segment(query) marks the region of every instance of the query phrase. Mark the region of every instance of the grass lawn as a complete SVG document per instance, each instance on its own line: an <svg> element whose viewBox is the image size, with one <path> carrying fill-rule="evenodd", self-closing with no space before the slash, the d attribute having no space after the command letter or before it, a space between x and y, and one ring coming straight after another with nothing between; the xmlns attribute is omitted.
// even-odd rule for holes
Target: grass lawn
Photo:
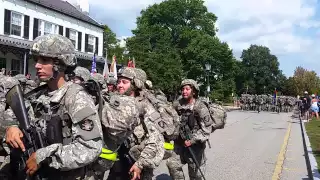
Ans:
<svg viewBox="0 0 320 180"><path fill-rule="evenodd" d="M318 166L318 170L320 173L320 120L313 119L307 123L305 123L306 131L310 141L314 156L315 156Z"/></svg>

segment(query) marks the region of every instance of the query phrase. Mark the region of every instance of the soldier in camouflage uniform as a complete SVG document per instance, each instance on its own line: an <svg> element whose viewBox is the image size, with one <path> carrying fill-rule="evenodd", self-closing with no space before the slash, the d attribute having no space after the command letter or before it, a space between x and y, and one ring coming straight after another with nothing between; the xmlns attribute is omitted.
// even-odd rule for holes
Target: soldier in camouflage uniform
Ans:
<svg viewBox="0 0 320 180"><path fill-rule="evenodd" d="M150 103L144 98L143 93L144 86L146 79L146 74L143 70L135 68L125 68L120 70L118 77L118 82L117 89L119 94L136 97L136 102L140 110L141 124L134 129L133 135L129 137L127 142L119 149L119 153L123 155L119 157L120 161L116 162L114 166L110 171L108 179L111 180L126 180L131 179L126 172L130 171L132 174L132 179L135 180L139 179L146 180L152 180L153 175L153 171L160 163L164 155L164 147L163 149L164 140L163 136L157 128L153 121L154 117L161 117Z"/></svg>
<svg viewBox="0 0 320 180"><path fill-rule="evenodd" d="M182 168L184 164L188 163L188 168L189 176L190 180L201 180L202 178L199 170L198 170L189 153L187 147L191 147L194 152L196 159L199 163L203 173L206 165L206 158L205 154L206 142L209 138L212 129L211 126L213 124L208 124L208 122L211 122L210 115L208 108L201 101L197 101L199 89L199 87L195 80L187 79L182 81L181 85L182 99L178 100L174 102L174 106L178 113L181 117L181 124L180 129L182 129L182 126L187 126L190 130L190 134L184 134L187 132L180 132L180 137L175 141L174 154L168 159L167 164L171 177L175 180L185 180L184 174Z"/></svg>
<svg viewBox="0 0 320 180"><path fill-rule="evenodd" d="M3 137L5 131L5 127L9 126L8 125L4 125L5 121L4 121L6 114L5 112L6 102L5 96L8 91L14 86L20 83L19 82L19 81L12 77L8 77L4 76L2 78L1 76L0 87L0 137Z"/></svg>
<svg viewBox="0 0 320 180"><path fill-rule="evenodd" d="M72 76L71 79L74 83L80 84L84 82L87 82L90 78L91 76L89 70L83 67L79 66L77 66L73 72L74 72L73 78Z"/></svg>
<svg viewBox="0 0 320 180"><path fill-rule="evenodd" d="M18 80L22 88L24 94L28 93L29 92L37 87L37 84L32 80L28 80L26 76L22 74L19 74L13 77L17 80Z"/></svg>
<svg viewBox="0 0 320 180"><path fill-rule="evenodd" d="M76 65L76 60L74 47L71 41L67 38L60 35L53 35L51 34L38 37L33 42L31 48L31 52L35 59L36 63L35 67L39 78L43 82L47 82L44 86L32 91L25 101L30 119L32 125L41 130L47 139L53 139L60 143L51 143L47 146L39 149L28 158L27 163L26 173L31 175L45 167L49 168L54 173L46 173L47 179L87 179L91 177L91 172L88 165L95 161L99 157L103 145L102 130L101 123L93 101L82 87L74 83L65 81L65 70ZM21 130L16 126L9 126L6 132L6 143L15 148L19 148L23 151L27 150L21 140L22 134ZM51 118L62 120L62 139L55 139L58 137L49 137L46 133L46 129L48 124L55 120ZM15 174L12 174L14 180Z"/></svg>
<svg viewBox="0 0 320 180"><path fill-rule="evenodd" d="M102 74L98 73L95 73L91 75L91 79L97 82L100 86L101 90L106 89L106 83L104 78Z"/></svg>
<svg viewBox="0 0 320 180"><path fill-rule="evenodd" d="M2 76L0 74L0 141L1 139L0 146L0 156L2 156L0 163L0 171L1 171L5 172L9 170L4 170L3 167L4 167L10 162L10 158L7 153L3 146L2 141L2 140L5 135L5 131L8 126L15 124L15 122L6 120L5 122L6 117L11 117L12 115L10 111L5 111L6 105L6 101L5 96L8 91L14 86L20 83L19 82L19 81L12 77ZM4 179L4 177L1 177L1 172L0 174L0 179ZM3 176L7 177L6 175Z"/></svg>
<svg viewBox="0 0 320 180"><path fill-rule="evenodd" d="M115 91L116 89L117 83L117 79L113 76L116 76L112 73L109 73L107 79L106 77L107 91L108 92L110 93Z"/></svg>

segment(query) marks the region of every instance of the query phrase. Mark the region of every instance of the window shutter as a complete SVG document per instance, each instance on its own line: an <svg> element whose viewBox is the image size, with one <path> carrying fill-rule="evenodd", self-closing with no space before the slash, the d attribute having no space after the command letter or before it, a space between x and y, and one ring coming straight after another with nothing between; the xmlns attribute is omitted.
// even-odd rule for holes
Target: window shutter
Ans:
<svg viewBox="0 0 320 180"><path fill-rule="evenodd" d="M95 39L95 54L98 55L98 51L99 39L97 36Z"/></svg>
<svg viewBox="0 0 320 180"><path fill-rule="evenodd" d="M68 28L66 28L66 37L69 38L70 36L70 29Z"/></svg>
<svg viewBox="0 0 320 180"><path fill-rule="evenodd" d="M29 39L29 31L30 21L30 17L26 15L24 17L24 33L23 37L26 39Z"/></svg>
<svg viewBox="0 0 320 180"><path fill-rule="evenodd" d="M59 34L62 35L63 35L63 26L59 26Z"/></svg>
<svg viewBox="0 0 320 180"><path fill-rule="evenodd" d="M81 51L82 39L82 33L80 32L78 32L78 50Z"/></svg>
<svg viewBox="0 0 320 180"><path fill-rule="evenodd" d="M88 38L89 38L88 34L85 34L85 52L88 52Z"/></svg>
<svg viewBox="0 0 320 180"><path fill-rule="evenodd" d="M10 35L10 31L11 17L11 12L12 11L5 9L4 24L4 34L6 34Z"/></svg>
<svg viewBox="0 0 320 180"><path fill-rule="evenodd" d="M37 36L38 38L39 30L39 19L35 18L34 17L33 31L33 38L34 40Z"/></svg>

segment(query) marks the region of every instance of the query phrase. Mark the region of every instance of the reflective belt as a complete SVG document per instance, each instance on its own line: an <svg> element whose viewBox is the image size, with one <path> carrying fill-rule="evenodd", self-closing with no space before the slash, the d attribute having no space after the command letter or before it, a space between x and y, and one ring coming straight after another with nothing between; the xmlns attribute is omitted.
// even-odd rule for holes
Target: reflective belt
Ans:
<svg viewBox="0 0 320 180"><path fill-rule="evenodd" d="M164 145L164 149L169 150L173 150L174 148L174 144L173 143L165 142Z"/></svg>
<svg viewBox="0 0 320 180"><path fill-rule="evenodd" d="M117 155L117 152L114 152L108 149L102 148L102 151L99 157L105 159L112 161L118 161L119 159L117 157L118 153Z"/></svg>

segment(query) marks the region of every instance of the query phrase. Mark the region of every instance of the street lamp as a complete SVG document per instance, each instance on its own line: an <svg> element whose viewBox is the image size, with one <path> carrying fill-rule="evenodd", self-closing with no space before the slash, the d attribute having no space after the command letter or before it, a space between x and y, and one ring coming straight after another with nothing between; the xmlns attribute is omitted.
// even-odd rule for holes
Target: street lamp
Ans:
<svg viewBox="0 0 320 180"><path fill-rule="evenodd" d="M207 72L211 70L211 64L207 63L205 64L205 68Z"/></svg>
<svg viewBox="0 0 320 180"><path fill-rule="evenodd" d="M208 98L208 96L210 92L210 88L209 77L209 73L211 70L211 64L210 64L207 62L206 61L205 67L206 73L207 87L206 97Z"/></svg>

